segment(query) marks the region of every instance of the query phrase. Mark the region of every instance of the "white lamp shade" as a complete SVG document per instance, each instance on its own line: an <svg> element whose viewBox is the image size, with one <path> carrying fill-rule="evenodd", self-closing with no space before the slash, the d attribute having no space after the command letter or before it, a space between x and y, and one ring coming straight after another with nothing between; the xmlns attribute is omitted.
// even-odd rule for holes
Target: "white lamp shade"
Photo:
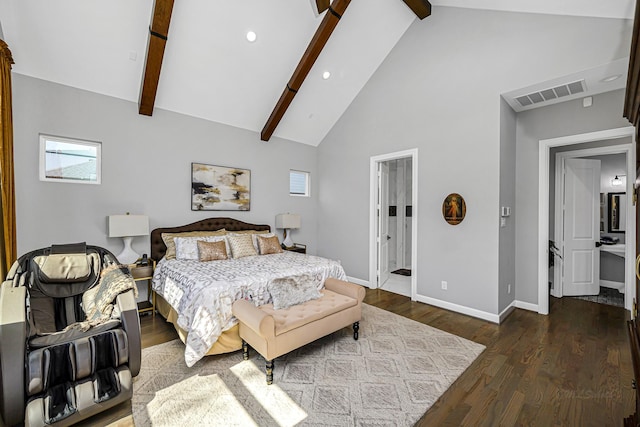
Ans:
<svg viewBox="0 0 640 427"><path fill-rule="evenodd" d="M292 214L286 213L288 214L280 214L276 215L275 228L280 229L296 229L300 228L301 222L301 218L299 214Z"/></svg>
<svg viewBox="0 0 640 427"><path fill-rule="evenodd" d="M108 217L109 233L109 237L122 237L141 236L149 234L149 218L145 215L111 215Z"/></svg>

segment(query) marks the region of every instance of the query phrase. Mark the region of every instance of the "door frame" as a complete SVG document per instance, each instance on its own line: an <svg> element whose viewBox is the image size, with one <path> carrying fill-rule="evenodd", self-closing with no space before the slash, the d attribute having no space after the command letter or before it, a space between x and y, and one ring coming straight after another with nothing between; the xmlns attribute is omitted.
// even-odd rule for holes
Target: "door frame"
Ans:
<svg viewBox="0 0 640 427"><path fill-rule="evenodd" d="M389 186L390 180L390 168L387 162L377 162L378 172L378 200L380 204L380 215L377 224L377 235L379 238L377 241L379 245L377 252L378 259L376 264L377 266L377 277L376 288L382 287L390 277L389 258L389 243L390 239L389 232L389 202L390 190Z"/></svg>
<svg viewBox="0 0 640 427"><path fill-rule="evenodd" d="M628 199L627 206L627 229L629 238L626 242L625 253L625 309L631 310L631 304L635 296L635 286L632 286L634 271L636 232L635 216L634 207L632 201L633 183L635 179L628 178L637 176L634 163L636 158L635 135L635 128L631 126L617 128L548 139L539 140L538 182L538 314L549 314L549 287L548 283L549 271L548 265L549 215L549 189L550 163L550 151L553 147L631 137L631 146L627 154L627 186L626 191Z"/></svg>
<svg viewBox="0 0 640 427"><path fill-rule="evenodd" d="M418 265L417 261L418 223L418 148L395 152L370 157L370 182L369 237L369 288L377 288L378 279L377 275L378 249L377 208L378 180L378 163L409 157L412 159L412 173L411 177L412 183L411 199L412 213L411 219L412 229L411 251L412 261L411 290L411 300L415 302L417 293L417 283Z"/></svg>
<svg viewBox="0 0 640 427"><path fill-rule="evenodd" d="M576 150L556 153L555 174L555 198L554 221L555 225L554 240L561 243L564 233L564 224L562 220L562 211L561 207L564 194L564 188L562 178L564 162L566 159L581 158L604 155L623 154L629 156L632 143L610 146ZM563 297L563 284L561 279L560 268L554 268L554 291L551 293L556 297ZM627 273L628 267L625 261L625 303L626 305L627 279L628 281ZM625 230L625 251L627 243L627 234ZM561 267L564 262L563 260L558 260ZM625 220L629 223L629 217ZM626 164L628 169L628 158Z"/></svg>

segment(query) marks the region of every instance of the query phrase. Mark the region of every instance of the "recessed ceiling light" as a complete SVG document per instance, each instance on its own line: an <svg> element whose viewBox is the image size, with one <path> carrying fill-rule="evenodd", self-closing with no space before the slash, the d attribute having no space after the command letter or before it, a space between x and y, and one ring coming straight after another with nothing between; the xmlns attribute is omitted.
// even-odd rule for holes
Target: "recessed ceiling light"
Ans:
<svg viewBox="0 0 640 427"><path fill-rule="evenodd" d="M252 31L248 31L246 35L247 40L250 42L254 42L257 38L257 37L256 33Z"/></svg>
<svg viewBox="0 0 640 427"><path fill-rule="evenodd" d="M601 81L604 82L610 82L616 80L622 76L619 74L615 75L612 75L602 79Z"/></svg>
<svg viewBox="0 0 640 427"><path fill-rule="evenodd" d="M322 75L322 78L326 80L330 78L331 74L329 71L324 71Z"/></svg>

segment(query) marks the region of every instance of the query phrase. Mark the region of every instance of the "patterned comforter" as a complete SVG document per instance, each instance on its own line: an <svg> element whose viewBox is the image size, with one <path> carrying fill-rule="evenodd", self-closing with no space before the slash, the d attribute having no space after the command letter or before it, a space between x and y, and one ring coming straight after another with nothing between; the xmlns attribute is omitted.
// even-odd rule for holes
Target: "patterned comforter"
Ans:
<svg viewBox="0 0 640 427"><path fill-rule="evenodd" d="M221 261L203 262L192 260L162 259L157 265L153 279L153 289L167 301L178 313L177 325L187 332L185 359L187 366L191 366L204 356L220 335L224 331L235 325L237 321L232 314L232 303L239 299L248 299L259 305L270 303L271 299L266 286L273 279L302 275L312 275L321 284L328 276L345 280L346 274L339 262L320 257L286 251L278 254L253 256Z"/></svg>

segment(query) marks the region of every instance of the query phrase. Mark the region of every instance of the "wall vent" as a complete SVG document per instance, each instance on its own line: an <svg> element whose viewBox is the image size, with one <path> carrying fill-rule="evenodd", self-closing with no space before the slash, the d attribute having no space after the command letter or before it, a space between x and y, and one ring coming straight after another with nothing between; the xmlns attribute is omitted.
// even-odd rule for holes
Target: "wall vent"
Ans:
<svg viewBox="0 0 640 427"><path fill-rule="evenodd" d="M584 79L542 90L519 96L515 98L522 107L525 107L543 102L552 100L570 95L581 93L586 91L586 84Z"/></svg>

